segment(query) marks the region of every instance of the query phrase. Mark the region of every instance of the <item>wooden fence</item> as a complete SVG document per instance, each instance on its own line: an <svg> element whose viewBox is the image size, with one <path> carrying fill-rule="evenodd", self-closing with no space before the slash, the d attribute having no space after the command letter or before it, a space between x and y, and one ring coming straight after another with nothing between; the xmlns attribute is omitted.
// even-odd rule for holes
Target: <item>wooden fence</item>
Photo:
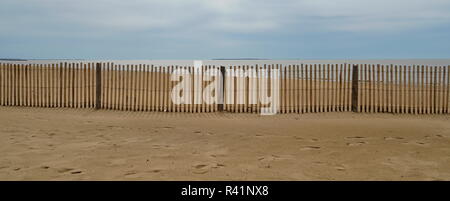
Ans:
<svg viewBox="0 0 450 201"><path fill-rule="evenodd" d="M2 63L0 67L0 106L57 107L88 108L140 111L184 112L211 112L222 111L244 113L258 113L262 107L268 107L258 100L261 94L261 80L266 79L270 82L274 80L268 70L276 70L279 74L279 96L278 113L340 112L344 111L424 114L449 114L450 76L449 66L395 65L363 64L321 64L232 66L223 67L217 66L204 66L197 68L190 66L182 66L122 65L107 63L71 63L49 64L18 64ZM174 86L188 83L192 95L185 97L190 101L184 100L180 105L171 97ZM211 97L203 97L203 91L208 90L207 86L215 81L218 85L213 92L215 97L223 97L224 102L203 101ZM172 81L171 77L179 69L178 73L190 75L187 81ZM214 78L206 79L203 75L208 73ZM267 85L268 94L272 94L270 85ZM224 79L218 79L222 75Z"/></svg>

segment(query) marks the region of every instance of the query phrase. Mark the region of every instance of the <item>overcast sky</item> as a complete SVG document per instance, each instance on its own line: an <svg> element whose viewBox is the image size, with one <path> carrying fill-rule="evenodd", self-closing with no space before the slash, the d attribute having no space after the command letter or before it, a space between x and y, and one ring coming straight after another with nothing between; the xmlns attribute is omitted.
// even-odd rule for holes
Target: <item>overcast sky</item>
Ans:
<svg viewBox="0 0 450 201"><path fill-rule="evenodd" d="M237 58L304 59L355 59L450 58L450 0L0 0L0 58L59 59L192 59Z"/></svg>

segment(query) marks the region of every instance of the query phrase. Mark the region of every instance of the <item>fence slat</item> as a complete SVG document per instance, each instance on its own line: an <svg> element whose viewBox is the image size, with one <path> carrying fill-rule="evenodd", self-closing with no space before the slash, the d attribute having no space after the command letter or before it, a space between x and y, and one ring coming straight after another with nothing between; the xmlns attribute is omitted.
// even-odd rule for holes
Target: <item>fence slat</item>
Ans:
<svg viewBox="0 0 450 201"><path fill-rule="evenodd" d="M344 94L345 96L344 87L345 87L344 80L345 75L344 70L344 64L338 64L340 65L336 65L337 71L337 81L336 79L337 85L337 100L336 98L337 104L337 109L335 109L339 112L342 112L344 107Z"/></svg>
<svg viewBox="0 0 450 201"><path fill-rule="evenodd" d="M440 79L439 83L440 87L439 91L440 99L439 97L440 105L439 114L444 114L445 112L445 108L444 110L445 105L444 100L445 102L445 96L444 98L445 92L445 66L440 66L439 75L439 79Z"/></svg>
<svg viewBox="0 0 450 201"><path fill-rule="evenodd" d="M17 102L17 88L18 90L17 83L17 64L13 64L12 67L12 86L11 84L12 88L12 104L13 106L17 106L18 105Z"/></svg>
<svg viewBox="0 0 450 201"><path fill-rule="evenodd" d="M385 112L384 107L384 65L378 65L378 85L379 103L379 108L378 112Z"/></svg>
<svg viewBox="0 0 450 201"><path fill-rule="evenodd" d="M121 103L123 112L128 110L128 75L128 70L129 66L127 65L122 65L122 101Z"/></svg>
<svg viewBox="0 0 450 201"><path fill-rule="evenodd" d="M101 103L101 107L102 109L106 109L108 108L108 104L109 98L108 100L109 92L109 86L110 68L110 62L106 62L108 63L104 63L101 70L102 77L101 81L102 85L102 90Z"/></svg>
<svg viewBox="0 0 450 201"><path fill-rule="evenodd" d="M6 64L4 63L0 63L0 74L1 78L0 83L1 84L0 88L1 92L0 103L2 106L6 106L6 101L5 99L7 98L6 89L6 73L5 75L6 69Z"/></svg>
<svg viewBox="0 0 450 201"><path fill-rule="evenodd" d="M377 98L377 83L376 74L377 74L376 70L376 66L375 64L371 64L371 101L372 103L371 108L371 112L376 114L378 105Z"/></svg>
<svg viewBox="0 0 450 201"><path fill-rule="evenodd" d="M0 99L2 107L7 105L6 102L7 102L6 100L8 96L7 92L6 94L7 86L7 73L6 75L7 64L5 63L0 63L0 74L1 78L0 82L1 86L0 85L1 95Z"/></svg>
<svg viewBox="0 0 450 201"><path fill-rule="evenodd" d="M338 111L337 110L337 91L337 81L338 83L337 76L337 65L333 64L331 66L331 77L332 75L331 81L332 79L331 86L331 92L332 90L331 97L331 101L332 103L331 108L332 112ZM335 68L336 66L336 70Z"/></svg>
<svg viewBox="0 0 450 201"><path fill-rule="evenodd" d="M408 66L404 65L403 68L403 95L403 113L409 113L409 106L410 106L409 102L410 98L409 93L408 76L409 69Z"/></svg>
<svg viewBox="0 0 450 201"><path fill-rule="evenodd" d="M51 71L51 64L47 64L49 65L46 65L46 103L46 107L50 107L52 106L51 91L52 87L51 82L52 82Z"/></svg>
<svg viewBox="0 0 450 201"><path fill-rule="evenodd" d="M125 91L125 73L126 73L125 69L125 65L119 65L119 73L118 71L119 79L119 88L120 88L117 99L118 99L118 106L119 110L125 111L125 96L126 98Z"/></svg>
<svg viewBox="0 0 450 201"><path fill-rule="evenodd" d="M289 76L289 95L290 93L289 105L288 103L290 110L289 108L289 113L296 113L295 101L295 97L296 97L294 92L296 91L295 84L296 83L295 80L296 80L294 75L295 65L289 65L289 72L288 70Z"/></svg>
<svg viewBox="0 0 450 201"><path fill-rule="evenodd" d="M397 67L398 75L397 81L398 95L397 108L397 113L402 113L402 107L403 91L402 87L403 89L402 83L403 85L402 72L402 65L400 65Z"/></svg>
<svg viewBox="0 0 450 201"><path fill-rule="evenodd" d="M367 106L367 110L369 113L373 112L372 109L373 104L372 97L372 80L372 66L373 65L369 64L367 66L367 80L366 80L368 87L366 91L367 91L367 95L368 99L367 101L368 105Z"/></svg>
<svg viewBox="0 0 450 201"><path fill-rule="evenodd" d="M18 101L18 106L23 106L23 74L22 67L23 69L23 64L19 64L17 70L17 77L18 85L17 83Z"/></svg>
<svg viewBox="0 0 450 201"><path fill-rule="evenodd" d="M20 83L21 79L20 81L20 70L21 64L16 64L15 67L15 98L16 99L15 104L16 106L20 106L20 87L21 89Z"/></svg>
<svg viewBox="0 0 450 201"><path fill-rule="evenodd" d="M107 87L107 101L106 108L109 109L113 109L113 102L114 84L115 80L114 79L114 75L115 71L114 68L115 68L113 63L112 62L109 66L108 71L108 77L107 82L108 80Z"/></svg>
<svg viewBox="0 0 450 201"><path fill-rule="evenodd" d="M375 68L376 68L375 73L376 71L376 78L375 76L376 82L376 103L375 112L378 113L381 111L381 95L380 90L381 92L380 85L381 87L380 76L380 64L377 64Z"/></svg>
<svg viewBox="0 0 450 201"><path fill-rule="evenodd" d="M137 97L136 104L136 110L138 111L142 111L142 64L138 64L140 65L137 65L136 79L137 85L137 94L136 99Z"/></svg>
<svg viewBox="0 0 450 201"><path fill-rule="evenodd" d="M309 65L307 64L305 64L305 70L304 68L305 76L305 91L304 89L305 95L305 100L306 98L305 105L305 109L307 113L310 113L311 111L311 101L312 91L310 89L311 82L310 81L310 74Z"/></svg>
<svg viewBox="0 0 450 201"><path fill-rule="evenodd" d="M43 93L43 105L44 107L48 107L49 106L48 101L48 64L44 64L43 67L42 75L43 77L42 89Z"/></svg>
<svg viewBox="0 0 450 201"><path fill-rule="evenodd" d="M445 105L446 111L447 114L450 113L450 107L449 109L450 103L449 105L450 97L450 65L448 65L447 68L447 98L446 98L447 100L445 101L446 107Z"/></svg>
<svg viewBox="0 0 450 201"><path fill-rule="evenodd" d="M24 87L23 83L24 81L23 70L24 64L20 64L19 66L18 64L18 92L19 106L24 106L24 100L23 95Z"/></svg>
<svg viewBox="0 0 450 201"><path fill-rule="evenodd" d="M121 72L121 65L119 64L115 64L114 67L114 80L115 80L114 84L114 88L113 99L114 99L113 104L113 108L116 110L121 110L120 104L121 92L121 76L120 78Z"/></svg>
<svg viewBox="0 0 450 201"><path fill-rule="evenodd" d="M8 63L4 65L5 71L5 105L7 106L11 106L11 87L10 89L11 81L11 77L10 68L11 64Z"/></svg>
<svg viewBox="0 0 450 201"><path fill-rule="evenodd" d="M35 102L36 100L35 105L37 107L41 107L41 104L42 102L40 98L40 86L41 76L40 78L41 72L40 74L41 65L36 63L35 68L35 99L36 97Z"/></svg>
<svg viewBox="0 0 450 201"><path fill-rule="evenodd" d="M317 100L316 93L316 64L311 64L310 67L310 78L311 102L311 108L310 112L315 113L316 111L316 98Z"/></svg>
<svg viewBox="0 0 450 201"><path fill-rule="evenodd" d="M329 89L330 83L330 79L329 64L324 64L323 67L323 73L322 71L323 77L323 81L322 79L323 85L323 99L324 97L323 106L324 112L330 112L330 87Z"/></svg>
<svg viewBox="0 0 450 201"><path fill-rule="evenodd" d="M126 65L126 107L125 105L126 111L128 111L132 110L132 97L133 93L132 82L132 71L133 65Z"/></svg>
<svg viewBox="0 0 450 201"><path fill-rule="evenodd" d="M15 66L14 64L15 71L14 69L15 79L14 77L15 83L14 81L15 87L14 86L15 91L15 106L20 106L20 87L21 89L20 82L20 69L21 65L20 64L16 64Z"/></svg>
<svg viewBox="0 0 450 201"><path fill-rule="evenodd" d="M134 79L135 85L135 92L136 90L135 97L135 111L141 111L141 73L142 75L141 70L142 65L140 63L139 65L135 65L135 81Z"/></svg>
<svg viewBox="0 0 450 201"><path fill-rule="evenodd" d="M134 85L134 111L140 111L140 76L140 67L141 65L139 64L134 66L134 81L133 79Z"/></svg>
<svg viewBox="0 0 450 201"><path fill-rule="evenodd" d="M438 79L437 74L438 76L438 66L434 66L433 69L433 98L432 96L433 102L432 101L433 107L433 113L436 114L437 114L438 110L438 92L438 82L437 84Z"/></svg>
<svg viewBox="0 0 450 201"><path fill-rule="evenodd" d="M418 80L418 67L417 65L413 65L412 67L413 71L411 72L412 76L412 84L411 84L413 89L412 93L413 99L413 106L414 114L418 115L418 87L419 89Z"/></svg>
<svg viewBox="0 0 450 201"><path fill-rule="evenodd" d="M299 66L297 65L293 65L292 68L292 78L291 76L293 83L293 113L297 113L298 114L300 113L299 102L299 91L300 93L299 84Z"/></svg>
<svg viewBox="0 0 450 201"><path fill-rule="evenodd" d="M9 81L9 95L10 93L9 104L11 106L15 106L15 91L14 87L15 79L15 64L10 64L9 67L9 72L10 76Z"/></svg>
<svg viewBox="0 0 450 201"><path fill-rule="evenodd" d="M11 83L12 91L12 104L13 106L17 106L17 88L18 90L17 83L17 64L13 64L12 67L12 85Z"/></svg>
<svg viewBox="0 0 450 201"><path fill-rule="evenodd" d="M411 79L411 70L412 72L411 66L405 66L405 78L407 78L407 81L404 82L407 84L405 84L407 92L407 100L406 98L407 104L406 109L406 113L411 114L412 112L412 104L413 96L412 98Z"/></svg>
<svg viewBox="0 0 450 201"><path fill-rule="evenodd" d="M403 113L402 109L403 104L402 99L403 101L403 88L402 69L402 65L399 65L397 71L398 69L398 76L397 80L398 84L398 97L397 106L398 110L397 113Z"/></svg>
<svg viewBox="0 0 450 201"><path fill-rule="evenodd" d="M318 106L316 112L322 112L322 98L323 98L321 94L322 94L322 87L321 70L321 64L317 64L316 72L317 76L315 80L316 91L316 95L317 101L316 101Z"/></svg>
<svg viewBox="0 0 450 201"><path fill-rule="evenodd" d="M430 104L431 100L430 102L431 95L430 91L431 85L430 77L431 73L430 66L427 65L425 69L425 84L424 82L425 88L425 100L426 114L430 114L431 113L430 108L431 110Z"/></svg>
<svg viewBox="0 0 450 201"><path fill-rule="evenodd" d="M148 69L146 64L143 64L141 70L142 75L141 80L142 98L141 102L142 101L141 111L147 111L148 95L148 76L147 78L148 73L147 71Z"/></svg>
<svg viewBox="0 0 450 201"><path fill-rule="evenodd" d="M9 70L10 64L7 63L4 67L5 69L5 95L6 93L5 100L5 104L6 106L10 106L10 101L9 99L11 98L10 91L10 72Z"/></svg>
<svg viewBox="0 0 450 201"><path fill-rule="evenodd" d="M2 63L0 63L0 105L3 106L4 106L4 100L5 96L4 91L4 64Z"/></svg>
<svg viewBox="0 0 450 201"><path fill-rule="evenodd" d="M447 72L449 70L447 66L442 66L443 73L442 76L442 98L443 102L442 107L442 113L445 114L447 113L448 97L447 99L448 94L447 89L448 89L448 85Z"/></svg>

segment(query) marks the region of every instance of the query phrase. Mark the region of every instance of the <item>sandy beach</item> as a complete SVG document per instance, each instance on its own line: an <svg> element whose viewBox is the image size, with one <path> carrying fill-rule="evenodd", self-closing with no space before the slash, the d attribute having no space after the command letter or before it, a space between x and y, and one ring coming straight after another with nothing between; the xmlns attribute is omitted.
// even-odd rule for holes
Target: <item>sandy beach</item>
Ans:
<svg viewBox="0 0 450 201"><path fill-rule="evenodd" d="M339 113L301 114L287 114L271 116L261 116L253 114L211 113L194 114L178 113L132 112L85 109L9 107L0 107L0 180L450 180L450 117L446 115L410 115Z"/></svg>

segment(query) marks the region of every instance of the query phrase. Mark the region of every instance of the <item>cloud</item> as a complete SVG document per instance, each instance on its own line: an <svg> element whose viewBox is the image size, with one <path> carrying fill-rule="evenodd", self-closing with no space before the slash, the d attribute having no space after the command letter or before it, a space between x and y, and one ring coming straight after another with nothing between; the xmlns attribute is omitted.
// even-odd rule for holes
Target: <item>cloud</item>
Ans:
<svg viewBox="0 0 450 201"><path fill-rule="evenodd" d="M65 27L73 26L83 29L113 30L120 31L158 30L201 29L201 31L210 31L238 33L245 33L287 30L298 30L305 31L318 28L323 30L354 31L394 31L450 23L450 1L444 0L338 0L334 1L324 0L286 0L282 1L274 0L265 1L255 0L134 0L127 1L117 0L80 0L76 1L46 0L3 0L1 4L1 26L5 29L16 29L16 26L28 26L46 29L60 26Z"/></svg>
<svg viewBox="0 0 450 201"><path fill-rule="evenodd" d="M331 42L338 40L348 43L362 43L353 39L349 36L362 35L370 39L383 35L395 35L399 36L416 32L417 38L419 34L431 29L450 27L450 1L444 0L281 0L125 0L0 0L0 53L11 53L11 47L16 47L16 52L38 51L50 44L54 50L47 50L49 57L68 46L73 46L93 55L104 50L100 48L108 44L108 51L120 51L119 55L131 53L136 48L141 48L134 51L151 51L156 55L173 55L175 50L189 52L185 55L218 55L215 57L224 57L218 49L235 57L239 55L250 57L256 57L260 54L267 58L277 49L297 48L297 46L317 48L317 44L325 40ZM443 33L436 33L441 39L446 37L448 30ZM322 44L321 48L328 48L327 44ZM381 41L388 41L384 38L377 38ZM20 54L30 56L36 53ZM129 48L123 51L119 48ZM342 46L336 42L337 47Z"/></svg>

